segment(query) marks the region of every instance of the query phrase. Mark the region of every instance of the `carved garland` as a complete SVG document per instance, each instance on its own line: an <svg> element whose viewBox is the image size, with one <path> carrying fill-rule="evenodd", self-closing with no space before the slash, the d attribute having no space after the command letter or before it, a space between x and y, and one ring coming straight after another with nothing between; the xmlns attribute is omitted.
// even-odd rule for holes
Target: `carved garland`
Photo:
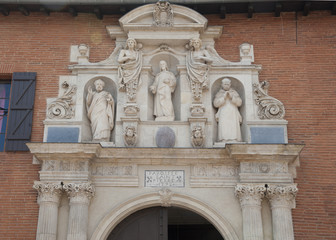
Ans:
<svg viewBox="0 0 336 240"><path fill-rule="evenodd" d="M75 101L74 97L76 93L77 87L72 85L71 87L66 81L62 83L62 88L65 89L65 90L62 96L58 98L54 101L49 104L48 108L47 117L51 119L55 118L60 119L71 119L75 114L75 110L74 105L75 107Z"/></svg>
<svg viewBox="0 0 336 240"><path fill-rule="evenodd" d="M259 108L258 111L258 117L261 119L283 119L285 115L285 109L283 103L278 100L274 98L269 96L267 92L269 87L269 83L266 81L264 81L259 84L253 84L254 97L255 101Z"/></svg>

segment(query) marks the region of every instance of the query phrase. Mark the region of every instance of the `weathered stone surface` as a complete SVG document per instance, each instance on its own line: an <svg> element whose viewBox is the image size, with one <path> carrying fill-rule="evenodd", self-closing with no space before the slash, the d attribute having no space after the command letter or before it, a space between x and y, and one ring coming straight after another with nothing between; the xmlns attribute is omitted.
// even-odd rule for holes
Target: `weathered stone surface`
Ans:
<svg viewBox="0 0 336 240"><path fill-rule="evenodd" d="M173 130L171 128L167 127L161 127L163 128L159 128L156 134L156 143L158 147L169 148L174 147L175 143L175 134Z"/></svg>

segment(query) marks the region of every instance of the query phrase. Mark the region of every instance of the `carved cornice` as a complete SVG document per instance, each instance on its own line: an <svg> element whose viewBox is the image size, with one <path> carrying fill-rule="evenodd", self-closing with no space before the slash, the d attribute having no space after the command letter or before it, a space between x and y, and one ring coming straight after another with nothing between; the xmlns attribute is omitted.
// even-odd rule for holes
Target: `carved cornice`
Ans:
<svg viewBox="0 0 336 240"><path fill-rule="evenodd" d="M60 200L60 197L62 193L62 187L61 183L57 183L45 182L35 181L33 187L33 188L37 190L38 194L38 203L40 204L44 202L52 202L58 204L59 204Z"/></svg>
<svg viewBox="0 0 336 240"><path fill-rule="evenodd" d="M270 201L272 209L275 208L295 208L295 198L298 191L298 190L297 186L293 184L294 185L270 185L267 187L266 196Z"/></svg>
<svg viewBox="0 0 336 240"><path fill-rule="evenodd" d="M68 195L68 196L70 200L70 204L89 204L91 199L94 195L95 191L95 189L91 182L87 182L83 183L67 183L63 185L63 188Z"/></svg>
<svg viewBox="0 0 336 240"><path fill-rule="evenodd" d="M247 206L254 207L260 207L262 199L265 195L266 189L265 185L259 184L238 184L235 188L235 196L239 198L242 208Z"/></svg>

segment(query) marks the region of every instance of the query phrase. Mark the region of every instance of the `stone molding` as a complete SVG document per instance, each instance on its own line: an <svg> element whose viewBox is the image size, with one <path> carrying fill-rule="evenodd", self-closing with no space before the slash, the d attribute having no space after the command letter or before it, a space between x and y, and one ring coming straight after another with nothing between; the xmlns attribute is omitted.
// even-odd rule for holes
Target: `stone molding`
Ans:
<svg viewBox="0 0 336 240"><path fill-rule="evenodd" d="M270 185L267 187L266 196L270 201L272 210L274 208L295 208L295 198L298 191L296 184L292 184L290 185Z"/></svg>
<svg viewBox="0 0 336 240"><path fill-rule="evenodd" d="M261 202L265 195L266 189L265 185L261 184L238 184L235 188L235 195L238 197L242 207L243 208L247 206L255 207L259 207L261 206Z"/></svg>
<svg viewBox="0 0 336 240"><path fill-rule="evenodd" d="M68 195L68 196L70 200L70 204L74 203L75 204L84 204L89 205L91 199L94 195L95 191L95 189L91 182L86 182L84 183L67 183L63 185L63 188Z"/></svg>
<svg viewBox="0 0 336 240"><path fill-rule="evenodd" d="M38 203L40 204L43 202L52 202L58 205L60 202L60 198L62 194L63 187L61 183L60 182L56 183L47 182L35 181L33 187L38 193Z"/></svg>
<svg viewBox="0 0 336 240"><path fill-rule="evenodd" d="M173 194L171 190L169 189L163 188L165 189L161 189L158 193L160 197L161 201L161 206L164 207L169 207L171 206L171 202L172 196Z"/></svg>

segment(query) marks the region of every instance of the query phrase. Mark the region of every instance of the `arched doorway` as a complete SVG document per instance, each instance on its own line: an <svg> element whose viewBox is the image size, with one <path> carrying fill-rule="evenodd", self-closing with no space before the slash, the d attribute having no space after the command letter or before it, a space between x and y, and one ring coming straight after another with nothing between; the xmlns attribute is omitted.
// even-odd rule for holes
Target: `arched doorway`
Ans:
<svg viewBox="0 0 336 240"><path fill-rule="evenodd" d="M132 214L119 223L110 234L106 240L190 240L223 240L222 236L212 224L203 217L191 211L182 208L174 207L164 208L166 207L153 207L149 208L143 209Z"/></svg>

